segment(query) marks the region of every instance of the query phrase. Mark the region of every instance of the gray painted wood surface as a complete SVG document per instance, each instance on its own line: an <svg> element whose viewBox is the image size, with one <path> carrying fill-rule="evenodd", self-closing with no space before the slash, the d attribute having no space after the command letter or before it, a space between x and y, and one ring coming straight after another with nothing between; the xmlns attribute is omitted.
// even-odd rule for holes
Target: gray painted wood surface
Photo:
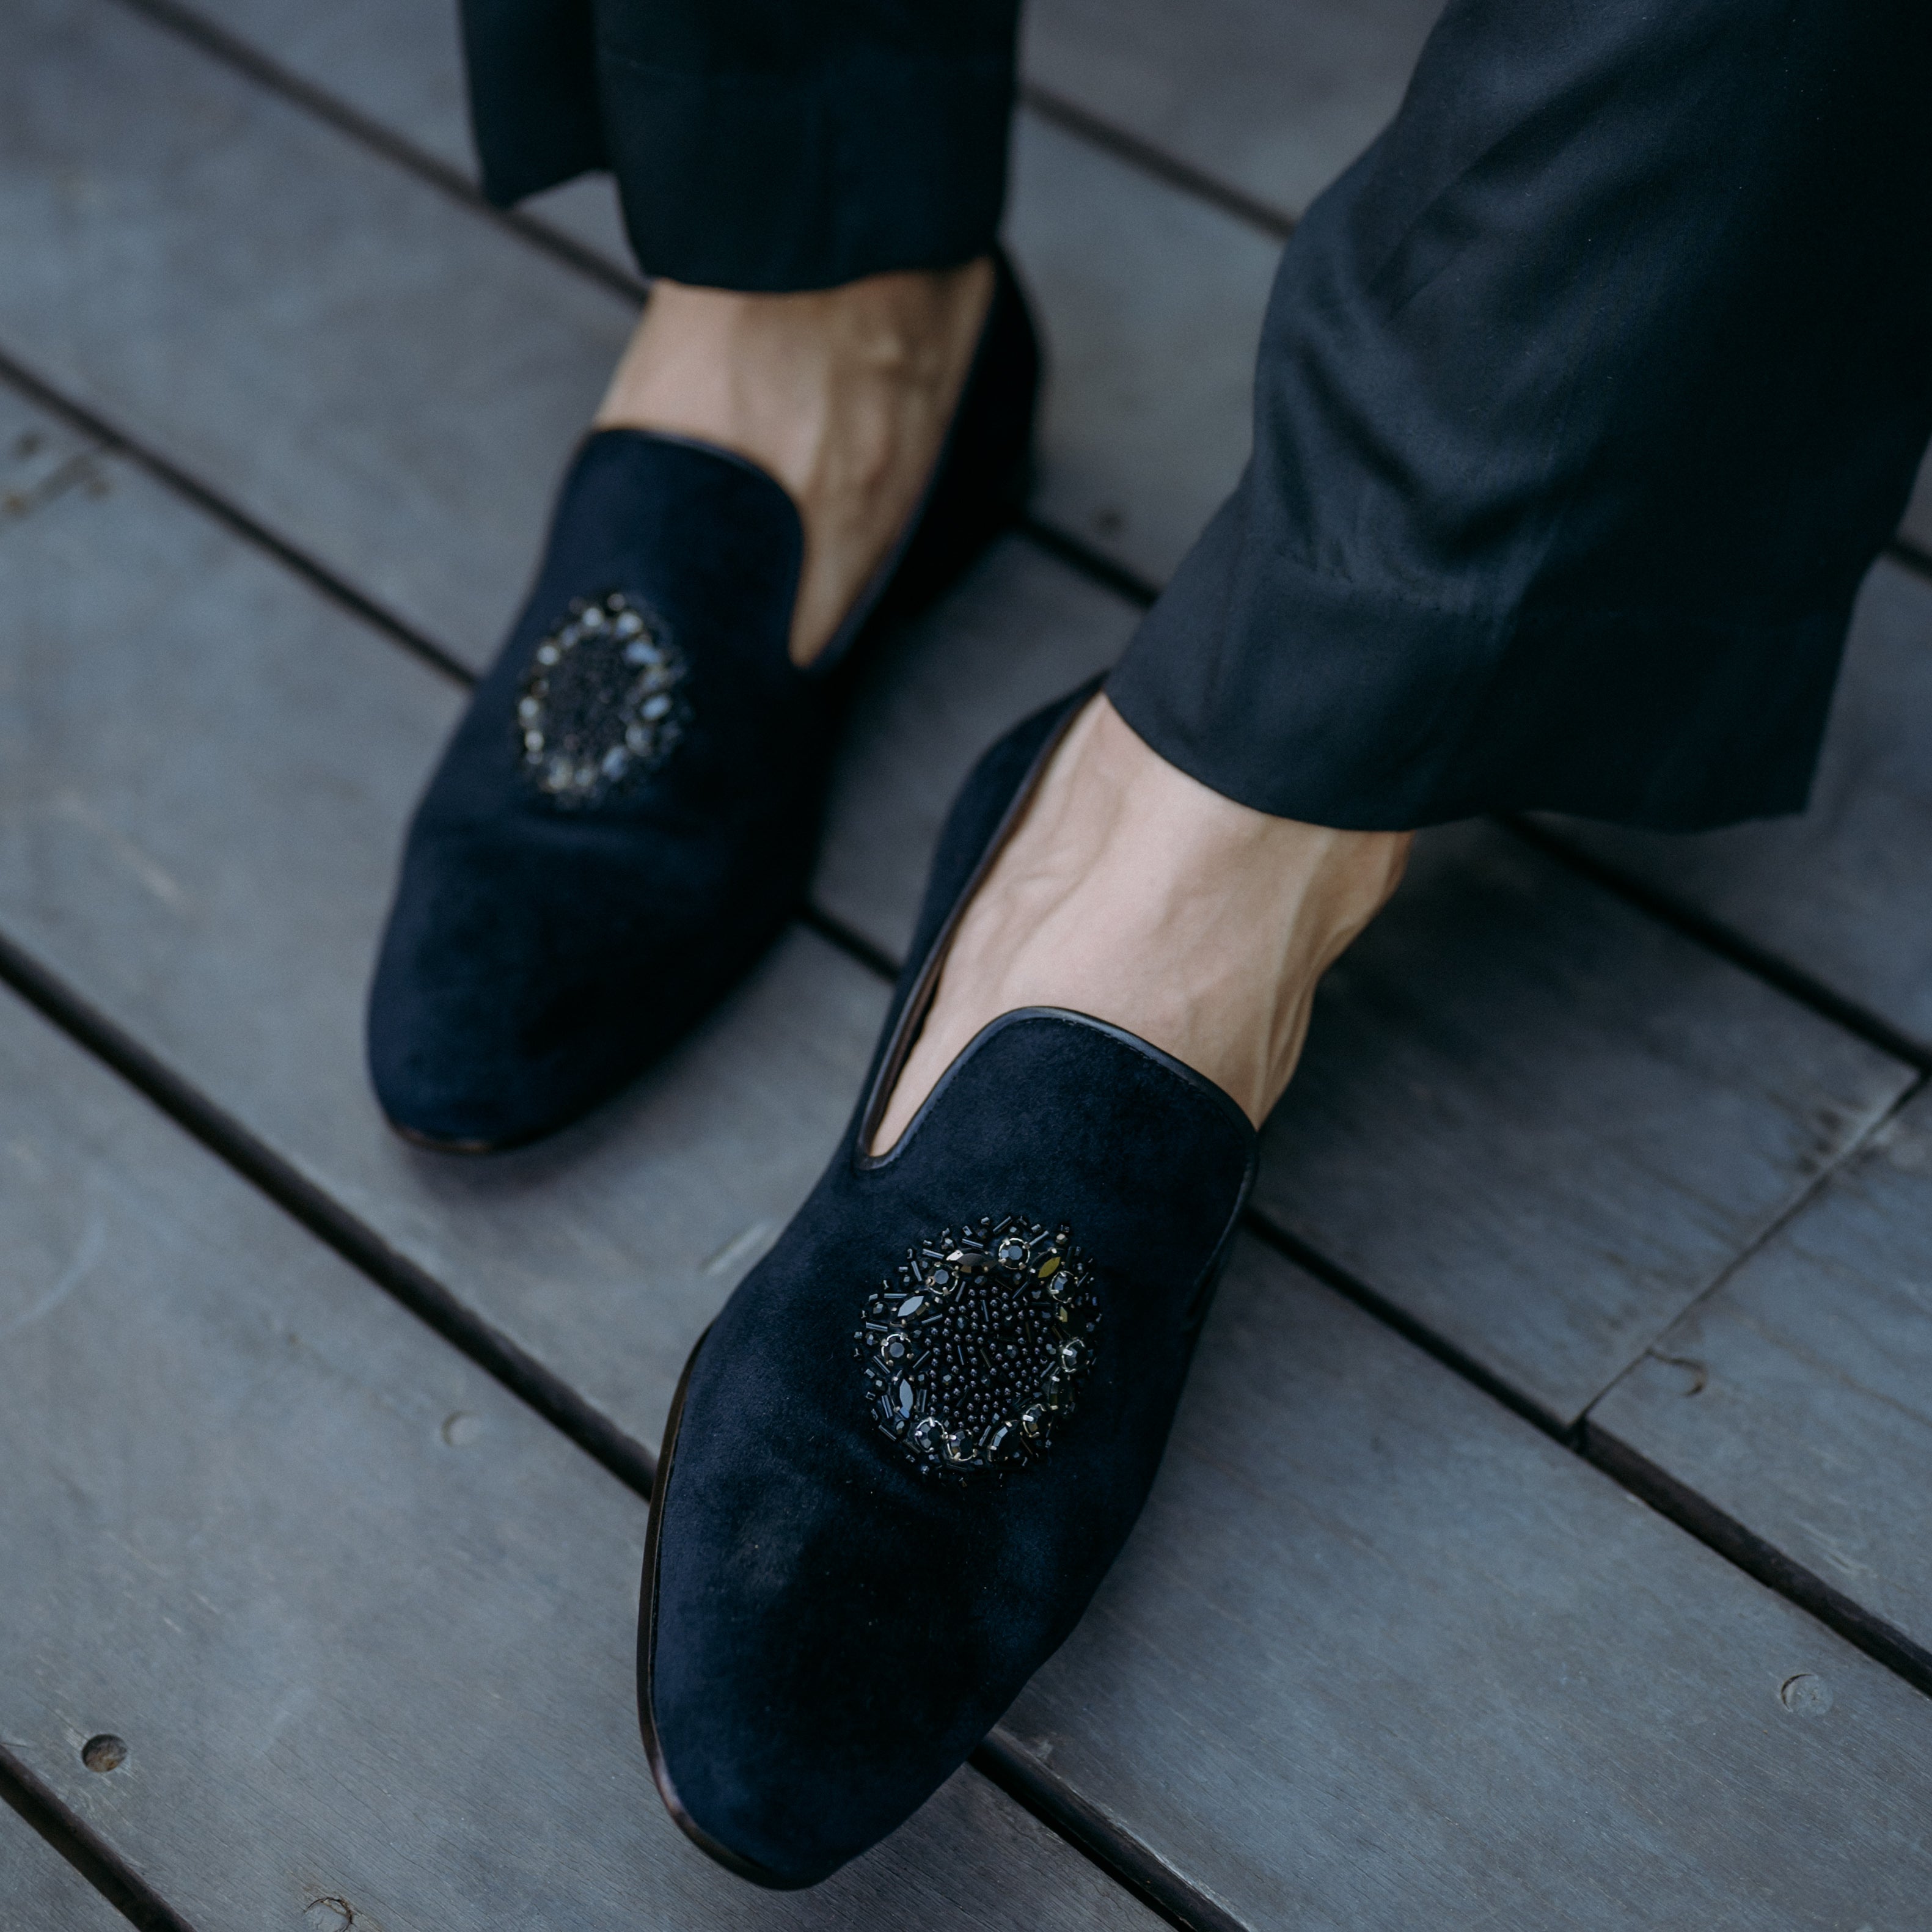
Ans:
<svg viewBox="0 0 1932 1932"><path fill-rule="evenodd" d="M1614 1438L1930 1653L1932 1648L1932 1096L1921 1096L1764 1246L1672 1328L1590 1412L1592 1433Z"/></svg>
<svg viewBox="0 0 1932 1932"><path fill-rule="evenodd" d="M1564 837L1786 959L1932 1052L1932 585L1893 563L1874 569L1861 597L1810 808L1802 816L1678 838L1571 823L1562 826Z"/></svg>
<svg viewBox="0 0 1932 1932"><path fill-rule="evenodd" d="M1596 1100L1642 1074L1648 1062L1630 1054L1594 1090L1577 1082L1576 1054L1586 1039L1592 1051L1584 1064L1600 1066L1601 1052L1614 1046L1615 1033L1595 1034L1568 1020L1556 1026L1555 1036L1566 1050L1546 1061L1511 1048L1498 1056L1508 1066L1506 1077L1486 1080L1479 1066L1450 1080L1449 1102L1420 1120L1420 1147L1414 1132L1418 1112L1406 1099L1414 1081L1412 1066L1385 1088L1361 1077L1364 1052L1352 1042L1324 1046L1333 1022L1324 1014L1308 1070L1289 1105L1288 1127L1277 1130L1276 1144L1292 1151L1276 1155L1270 1172L1288 1177L1268 1196L1276 1212L1368 1276L1388 1298L1408 1308L1556 1413L1573 1414L1706 1283L1726 1256L1720 1240L1726 1233L1747 1232L1791 1198L1793 1187L1808 1177L1811 1163L1843 1142L1842 1122L1869 1118L1874 1098L1870 1088L1836 1077L1843 1068L1829 1068L1814 1083L1804 1052L1790 1052L1798 1038L1814 1038L1829 1058L1840 1046L1803 1016L1768 1005L1755 994L1746 1003L1766 1018L1778 1011L1783 1022L1775 1061L1790 1070L1784 1118L1760 1125L1746 1118L1750 1111L1723 1100L1726 1070L1704 1064L1710 1110L1723 1113L1732 1130L1708 1142L1713 1153L1696 1166L1702 1177L1714 1180L1721 1173L1724 1199L1708 1210L1699 1202L1687 1215L1656 1215L1649 1193L1606 1192L1595 1186L1604 1135L1593 1131ZM1525 1188L1498 1190L1486 1156L1475 1152L1465 1127L1503 1094L1559 1097L1553 1107L1520 1109L1528 1125L1496 1126L1492 1131L1527 1159L1514 1170ZM1460 1211L1432 1227L1421 1244L1408 1246L1401 1232L1412 1225L1412 1216L1390 1212L1390 1190L1406 1202L1411 1177L1398 1180L1376 1152L1406 1126L1426 1176L1426 1197ZM1560 1097L1580 1090L1587 1096L1582 1136L1567 1144L1581 1159L1572 1199L1588 1211L1558 1214L1544 1202L1538 1164L1549 1133L1565 1138L1576 1132L1576 1113L1565 1114ZM302 152L320 176L347 182L365 163L290 113L271 141L256 142L257 157ZM442 506L442 549L424 550L412 564L424 578L476 580L466 565L474 536L461 502ZM496 261L518 247L438 196L422 219L439 232L459 230L482 256ZM161 36L155 36L154 58L186 63L176 80L226 100L229 78ZM694 1308L692 1324L653 1366L648 1396L640 1398L642 1414L658 1413L666 1379L702 1314ZM1676 1160L1667 1156L1660 1162L1613 1160L1610 1169L1625 1180L1637 1170L1667 1197L1675 1184ZM464 1272L437 1241L425 1239L418 1226L400 1243L439 1271ZM373 182L356 187L370 220L381 226L389 204L417 190L386 180L384 196L375 196ZM1556 970L1558 997L1546 1004L1561 1007L1563 975L1576 969L1575 956L1558 969L1552 956L1527 966L1520 984L1535 990ZM392 398L384 432L413 440L422 412ZM1732 1041L1742 1062L1760 1058L1760 1045L1742 1022L1716 1032ZM1840 1126L1836 1136L1792 1124L1814 1104L1828 1108ZM1492 1001L1484 1011L1487 1024L1499 1037L1510 1037L1514 1003ZM554 1297L553 1275L532 1267L526 1305L547 1306ZM310 450L298 447L284 452L291 490L314 470ZM718 1231L721 1249L772 1220L770 1213L748 1214L739 1229ZM903 892L920 867L902 863L890 882L866 862L857 868ZM1500 1231L1513 1265L1500 1276L1492 1266L1489 1244ZM364 1188L345 1190L359 1210L382 1222ZM1742 1148L1748 1170L1737 1176L1723 1174L1723 1160ZM1568 1298L1544 1286L1552 1273L1581 1290ZM844 1095L818 1103L828 1123L843 1113ZM278 112L243 96L238 111L256 117ZM1345 1113L1363 1124L1354 1136L1335 1131ZM331 1057L342 1061L347 1035L338 1024ZM381 895L371 875L363 884L364 910ZM560 1344L545 1325L546 1340L536 1351L549 1359ZM1316 1122L1318 1130L1297 1142L1293 1123ZM624 1402L628 1426L640 1428L639 1406ZM599 1387L596 1398L604 1403L620 1401L617 1390ZM1720 987L1731 982L1728 969L1706 969ZM1615 1021L1620 1025L1632 1010L1612 999ZM1426 1054L1440 1080L1447 1071L1442 1055ZM622 1268L636 1268L634 1252L622 1250ZM516 268L535 275L531 261L519 255ZM91 40L86 56L98 63L103 56ZM1432 958L1440 942L1432 941L1418 950ZM402 761L392 769L398 773L422 769ZM1299 1206L1306 1198L1324 1204L1318 1212ZM860 1054L854 1042L846 1061L856 1067ZM800 1192L808 1181L808 1172L794 1176ZM408 238L392 229L386 238L399 244ZM578 1306L574 1295L566 1302L566 1321ZM103 28L94 39L121 43ZM555 278L550 264L538 264L546 278ZM1324 1082L1322 1069L1335 1067L1334 1078ZM1378 1114L1371 1097L1380 1093L1383 1103ZM1000 707L1005 718L1024 706ZM929 800L922 809L929 824L933 809ZM431 739L422 738L423 764ZM994 716L978 742L1001 721ZM903 922L910 896L900 898ZM1397 942L1380 941L1385 952ZM126 32L147 32L135 22Z"/></svg>
<svg viewBox="0 0 1932 1932"><path fill-rule="evenodd" d="M1040 513L1148 579L1164 580L1237 479L1250 450L1253 358L1280 248L1272 238L1142 175L1062 132L1023 114L1016 127L1014 187L1006 232L1043 315L1051 361L1034 503Z"/></svg>
<svg viewBox="0 0 1932 1932"><path fill-rule="evenodd" d="M1932 1703L1354 1309L1250 1244L1221 1289L1150 1508L1085 1620L1008 1714L1006 1729L1109 1814L1133 1819L1158 1855L1202 1876L1242 1922L1256 1928L1905 1928L1922 1922L1932 1874L1922 1824L1932 1794Z"/></svg>
<svg viewBox="0 0 1932 1932"><path fill-rule="evenodd" d="M0 534L69 488L78 487L92 475L86 459L93 446L88 440L49 417L10 391L0 386Z"/></svg>
<svg viewBox="0 0 1932 1932"><path fill-rule="evenodd" d="M772 1895L724 1874L681 1838L654 1796L637 1733L632 1680L642 1502L10 997L0 1000L0 1220L10 1262L0 1285L9 1398L0 1408L0 1540L10 1560L0 1625L0 1724L11 1749L202 1932L282 1927L598 1928L767 1927L1106 1928L1153 1932L1154 1921L1091 1866L971 1772L964 1772L887 1844L814 1892ZM102 1730L126 1740L127 1762L104 1775L81 1765L81 1741Z"/></svg>
<svg viewBox="0 0 1932 1932"><path fill-rule="evenodd" d="M33 1438L100 1534L44 1611L38 1764L154 1874L194 1829L230 1833L234 1859L196 1857L215 1923L276 1923L268 1904L353 1897L366 1923L1145 1922L975 1780L950 1790L885 1880L788 1907L623 1863L661 1824L596 1745L629 1742L609 1659L628 1643L636 1505L85 1064L16 1066L0 1094L58 1094L103 1180L16 1192L26 1347L44 1351L53 1420ZM1014 1717L1074 1789L1256 1924L1909 1923L1926 1778L1925 1706L1325 1293L1251 1255L1207 1343L1177 1460L1102 1610ZM363 975L400 818L457 700L449 688L119 464L49 495L0 538L10 701L0 762L0 924L632 1428L650 1440L674 1371L704 1316L808 1184L843 1116L880 992L800 934L665 1075L566 1141L486 1168L410 1156L382 1134L362 1092L357 1040ZM1418 884L1324 998L1316 1053L1270 1136L1270 1209L1554 1414L1599 1386L1840 1153L1901 1084L1900 1070L1490 834L1432 842ZM416 191L380 169L355 188L329 142L297 139L260 96L118 18L28 0L7 28L44 56L39 118L0 118L0 156L40 166L64 140L68 200L0 182L0 244L70 253L41 292L127 294L78 345L38 336L83 394L133 395L158 440L260 514L308 518L328 557L383 596L382 488L445 489L451 464L506 428L492 386L521 379L458 328L470 445L422 400L449 380L406 355L394 369L364 317L400 340L450 303L449 224L514 339L520 290L510 243L442 197L391 222ZM842 782L826 902L890 949L952 776L1004 717L1109 656L1132 614L1017 543L880 668ZM474 658L514 598L506 562L454 514L395 580ZM184 207L260 226L274 191L300 188L303 262L359 278L320 319L294 316L293 245L220 258ZM83 1682L121 1709L156 1697L146 1789L80 1772L61 1684ZM1121 310L1156 374L1196 358L1153 404L1207 476L1199 398L1231 392L1188 332ZM476 1668L537 1632L539 1678L472 1712ZM511 468L575 419L554 400L508 424ZM107 92L125 121L194 110L134 140L93 98L111 41L125 69ZM1065 396L1111 396L1132 416L1133 385L1102 357ZM581 1564L550 1554L600 1508L621 1525ZM88 1112L88 1081L143 1122L123 1136ZM193 438L225 410L267 454ZM0 340L41 327L0 284ZM44 1160L60 1121L0 1144ZM931 771L904 770L923 727L938 730Z"/></svg>
<svg viewBox="0 0 1932 1932"><path fill-rule="evenodd" d="M0 118L22 128L16 178L0 185L0 238L50 260L0 292L0 344L240 495L251 513L352 576L472 662L490 646L529 568L549 490L628 329L629 306L475 216L366 155L106 0L26 0L6 24ZM1041 440L1041 508L1144 576L1164 577L1235 478L1247 447L1251 359L1276 248L1274 241L1023 116L1009 230L1056 358ZM202 10L287 67L454 166L470 166L451 9L437 0L301 10L282 0L224 0ZM52 190L48 164L89 175L87 245L74 246L72 208ZM96 276L141 248L142 285L106 304ZM136 364L110 352L117 329L156 338ZM69 100L59 76L86 65L94 84ZM560 192L586 208L609 192L594 185ZM304 370L289 394L268 370ZM122 319L130 295L148 311Z"/></svg>
<svg viewBox="0 0 1932 1932"><path fill-rule="evenodd" d="M127 1921L21 1818L0 1802L0 1924L16 1932L127 1932Z"/></svg>
<svg viewBox="0 0 1932 1932"><path fill-rule="evenodd" d="M1910 1071L1496 830L1471 825L1425 834L1397 899L1328 977L1318 995L1306 1056L1268 1131L1256 1204L1270 1220L1308 1242L1556 1421L1566 1424L1879 1120L1910 1083Z"/></svg>
<svg viewBox="0 0 1932 1932"><path fill-rule="evenodd" d="M1418 53L1440 8L1440 0L1196 0L1184 8L1148 0L1029 0L1024 23L1024 70L1028 79L1288 216L1296 216L1378 134L1398 106Z"/></svg>
<svg viewBox="0 0 1932 1932"><path fill-rule="evenodd" d="M1002 539L943 604L891 641L858 691L838 764L825 843L813 890L814 901L896 960L908 946L932 850L954 795L980 753L1008 726L1107 668L1118 656L1139 616L1137 607L1066 568L1021 537Z"/></svg>
<svg viewBox="0 0 1932 1932"><path fill-rule="evenodd" d="M493 653L536 556L556 476L592 411L634 318L628 303L108 0L17 0L0 22L0 346L472 664Z"/></svg>
<svg viewBox="0 0 1932 1932"><path fill-rule="evenodd" d="M795 932L708 1025L623 1099L562 1137L512 1156L469 1162L411 1150L384 1129L368 1090L362 1052L363 1000L406 814L460 700L450 682L366 628L124 462L110 464L106 495L70 492L0 538L6 701L0 706L0 926L256 1135L645 1442L654 1442L685 1354L721 1301L808 1190L842 1126L883 1011L886 991L871 974L808 933Z"/></svg>

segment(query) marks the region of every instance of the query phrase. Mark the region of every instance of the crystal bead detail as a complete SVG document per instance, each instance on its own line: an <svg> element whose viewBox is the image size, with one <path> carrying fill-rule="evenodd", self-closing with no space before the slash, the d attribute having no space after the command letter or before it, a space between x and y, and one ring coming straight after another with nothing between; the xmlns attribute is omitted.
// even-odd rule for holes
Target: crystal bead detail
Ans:
<svg viewBox="0 0 1932 1932"><path fill-rule="evenodd" d="M863 1365L866 1406L874 1424L926 1476L953 1480L1000 1475L1040 1460L1073 1408L1076 1387L1091 1370L1100 1315L1092 1264L1072 1243L1071 1232L1011 1216L991 1218L908 1250L896 1275L867 1300L854 1340L854 1355Z"/></svg>
<svg viewBox="0 0 1932 1932"><path fill-rule="evenodd" d="M662 623L642 603L619 590L592 600L573 598L562 620L538 641L524 676L515 709L515 739L524 778L541 795L566 808L595 806L661 767L683 735L690 716L683 693L689 668Z"/></svg>

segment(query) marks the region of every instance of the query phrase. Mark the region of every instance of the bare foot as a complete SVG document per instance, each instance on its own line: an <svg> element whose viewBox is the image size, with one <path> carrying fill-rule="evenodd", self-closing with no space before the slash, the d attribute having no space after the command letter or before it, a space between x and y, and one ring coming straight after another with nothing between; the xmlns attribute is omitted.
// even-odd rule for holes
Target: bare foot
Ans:
<svg viewBox="0 0 1932 1932"><path fill-rule="evenodd" d="M1284 1090L1301 1051L1316 982L1386 902L1400 881L1413 835L1340 831L1273 817L1229 800L1165 761L1125 724L1102 694L1088 704L1064 738L1022 823L979 889L953 939L928 1015L885 1111L870 1151L891 1148L939 1077L981 1028L1001 1013L1029 1005L1067 1007L1118 1024L1171 1054L1226 1090L1258 1126Z"/></svg>
<svg viewBox="0 0 1932 1932"><path fill-rule="evenodd" d="M628 427L671 432L718 445L757 462L783 485L800 508L806 536L805 562L790 643L794 662L807 664L829 640L916 507L956 408L994 291L994 266L986 258L952 271L884 274L824 292L753 296L658 280L595 419L598 428Z"/></svg>

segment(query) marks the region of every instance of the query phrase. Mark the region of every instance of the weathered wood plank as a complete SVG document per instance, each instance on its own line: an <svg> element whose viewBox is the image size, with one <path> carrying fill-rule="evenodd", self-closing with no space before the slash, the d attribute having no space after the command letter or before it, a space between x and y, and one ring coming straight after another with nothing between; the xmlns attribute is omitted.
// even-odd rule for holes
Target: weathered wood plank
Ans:
<svg viewBox="0 0 1932 1932"><path fill-rule="evenodd" d="M1145 578L1163 581L1238 478L1250 447L1253 358L1279 250L1273 238L1144 176L1057 129L1022 114L1016 130L1014 190L1006 225L1011 244L1044 314L1052 359L1035 501L1039 512Z"/></svg>
<svg viewBox="0 0 1932 1932"><path fill-rule="evenodd" d="M110 463L105 496L69 494L0 542L6 701L0 708L0 926L332 1196L645 1442L654 1442L685 1353L716 1307L807 1192L843 1124L884 1008L884 988L811 934L794 932L743 990L656 1074L573 1132L526 1153L476 1163L412 1150L382 1127L362 1067L362 1004L405 814L461 699L458 691L123 463Z"/></svg>
<svg viewBox="0 0 1932 1932"><path fill-rule="evenodd" d="M198 0L190 15L268 58L284 73L328 92L442 165L474 180L476 167L461 80L460 36L455 6L416 4L370 9L350 4L318 9L294 0ZM599 176L585 177L526 200L524 212L593 250L628 274L636 272L611 182Z"/></svg>
<svg viewBox="0 0 1932 1932"><path fill-rule="evenodd" d="M536 556L555 481L632 326L633 306L124 9L98 0L21 0L0 19L0 346L458 655L479 664L494 651Z"/></svg>
<svg viewBox="0 0 1932 1932"><path fill-rule="evenodd" d="M88 475L84 461L92 447L90 440L35 409L8 388L0 388L0 534L68 488L78 486Z"/></svg>
<svg viewBox="0 0 1932 1932"><path fill-rule="evenodd" d="M1913 1924L1932 1879L1921 1822L1932 1794L1932 1703L1366 1317L1250 1244L1221 1290L1149 1510L1087 1618L1008 1714L1006 1730L1256 1928L1478 1927L1822 1928Z"/></svg>
<svg viewBox="0 0 1932 1932"><path fill-rule="evenodd" d="M1932 1655L1932 1095L1917 1099L1784 1228L1671 1330L1589 1413L1592 1434L1637 1456Z"/></svg>
<svg viewBox="0 0 1932 1932"><path fill-rule="evenodd" d="M1334 1260L1556 1421L1566 1424L1882 1117L1910 1083L1910 1071L1497 830L1472 825L1425 834L1397 899L1323 983L1304 1063L1268 1130L1257 1204L1270 1219Z"/></svg>
<svg viewBox="0 0 1932 1932"><path fill-rule="evenodd" d="M644 1504L11 998L0 1001L0 1170L8 1400L0 1408L0 1542L10 1558L0 1629L0 1718L11 1748L202 1932L285 1926L621 1928L794 1926L1094 1927L1154 1932L1150 1916L973 1773L962 1773L892 1842L812 1894L764 1895L721 1871L682 1839L656 1800L635 1729L632 1656ZM106 1775L82 1768L76 1741L106 1730L127 1741L127 1763Z"/></svg>
<svg viewBox="0 0 1932 1932"><path fill-rule="evenodd" d="M1398 106L1419 50L1441 8L1441 0L1211 0L1180 10L1154 0L1033 0L1026 15L1024 67L1028 79L1289 217L1294 217L1375 138Z"/></svg>
<svg viewBox="0 0 1932 1932"><path fill-rule="evenodd" d="M1564 838L1786 959L1932 1052L1932 585L1893 563L1881 563L1870 575L1859 602L1810 807L1804 815L1686 838L1638 833L1569 821L1560 825Z"/></svg>
<svg viewBox="0 0 1932 1932"><path fill-rule="evenodd" d="M321 664L330 674L329 682L358 691L364 701L380 694L387 704L393 701L391 693L370 676L369 668L344 662L349 654L338 644L327 649L297 635L292 640L298 645L307 644L296 654L302 662ZM136 575L150 580L162 552L172 550L182 554L181 567L199 582L214 578L208 557L185 544L178 532L170 532L146 547L128 545L122 552ZM85 523L92 532L98 519L106 517L111 506L118 506L132 497L136 491L117 477L114 494L101 503L75 503L58 512L50 512L48 518L33 534L37 544L58 527L53 519L56 514L65 515L78 529ZM256 629L289 640L292 628L286 615L272 608L258 608ZM323 694L307 684L300 684L285 694L291 710L305 716L316 707ZM544 1189L533 1187L519 1202L519 1217L532 1220L542 1214ZM1134 1829L1157 1841L1160 1836L1157 1817L1124 1814ZM166 663L179 666L188 661L184 652L179 646L172 650L165 648L166 640L162 638L158 655ZM155 710L150 692L136 689L134 694L141 712L152 722ZM217 663L210 680L212 686L233 681L232 663ZM316 796L344 789L339 779L334 782L311 787ZM313 1081L313 1071L296 1067L286 1070L286 1078ZM190 688L202 713L207 712L210 692ZM218 710L212 722L217 740L232 740L232 734L220 730L222 719ZM100 538L91 536L83 540L90 554L100 554ZM42 867L44 873L64 873L70 868L68 862ZM82 874L81 884L98 890L97 879ZM334 724L336 715L323 710L324 723ZM265 798L273 794L258 782L256 788ZM311 820L310 836L328 828L316 826ZM323 734L334 742L342 734L334 732ZM197 639L210 628L203 624L196 632ZM1064 1754L1058 1766L1064 1772L1067 1769ZM608 1346L613 1336L608 1331L602 1339ZM315 1105L314 1088L310 1088L309 1106ZM277 856L286 864L288 856L285 850ZM256 994L253 1004L262 1004L261 996ZM198 642L198 648L208 648L205 639ZM355 842L330 838L330 843ZM1264 1916L1257 1922L1270 1922ZM246 1003L230 1000L230 1005Z"/></svg>
<svg viewBox="0 0 1932 1932"><path fill-rule="evenodd" d="M954 795L980 752L1008 726L1112 664L1138 620L1138 608L1049 559L1024 539L1006 538L937 610L892 640L858 692L840 761L813 896L818 903L896 960L908 945L933 847Z"/></svg>
<svg viewBox="0 0 1932 1932"><path fill-rule="evenodd" d="M22 1819L0 1802L0 1918L20 1932L126 1932L127 1921Z"/></svg>

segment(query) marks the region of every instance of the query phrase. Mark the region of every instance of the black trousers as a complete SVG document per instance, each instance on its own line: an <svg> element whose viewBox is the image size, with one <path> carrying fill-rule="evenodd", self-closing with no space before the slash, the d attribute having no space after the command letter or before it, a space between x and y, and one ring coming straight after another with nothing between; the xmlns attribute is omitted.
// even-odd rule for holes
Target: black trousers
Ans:
<svg viewBox="0 0 1932 1932"><path fill-rule="evenodd" d="M1450 0L1390 128L1312 207L1284 252L1259 347L1252 462L1130 644L1108 686L1116 707L1159 752L1222 793L1267 812L1328 825L1398 830L1499 808L1547 808L1662 829L1696 829L1803 806L1857 586L1900 516L1932 427L1932 254L1918 228L1932 202L1932 9L1922 0ZM970 260L992 245L1003 193L1016 0L464 0L475 116L488 192L507 201L595 166L614 169L642 266L679 280L754 290L829 286L871 272Z"/></svg>

